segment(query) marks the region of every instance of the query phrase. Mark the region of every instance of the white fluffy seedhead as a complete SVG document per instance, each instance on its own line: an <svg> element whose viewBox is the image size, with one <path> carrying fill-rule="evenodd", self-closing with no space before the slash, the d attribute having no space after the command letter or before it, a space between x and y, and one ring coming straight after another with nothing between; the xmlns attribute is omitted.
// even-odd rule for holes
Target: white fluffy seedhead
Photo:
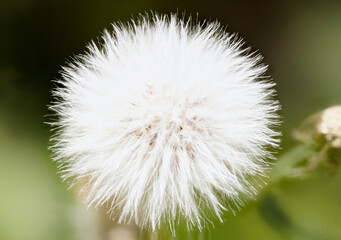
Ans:
<svg viewBox="0 0 341 240"><path fill-rule="evenodd" d="M259 62L263 57L243 48L241 39L224 31L218 23L193 24L176 16L148 15L127 25L113 24L113 32L104 32L103 43L100 47L93 43L88 47L89 51L64 68L62 79L57 82L62 85L54 90L55 101L50 108L59 116L55 123L57 131L53 139L53 148L63 176L73 183L83 183L87 196L87 204L96 206L105 205L113 218L122 223L134 222L142 228L158 229L162 223L169 223L171 227L181 218L189 228L195 226L201 228L212 212L221 220L222 211L242 204L241 196L251 196L255 190L254 179L263 175L269 166L265 160L272 156L267 148L277 146L277 132L272 128L277 122L278 103L272 99L274 93L273 86L264 75L267 67Z"/></svg>

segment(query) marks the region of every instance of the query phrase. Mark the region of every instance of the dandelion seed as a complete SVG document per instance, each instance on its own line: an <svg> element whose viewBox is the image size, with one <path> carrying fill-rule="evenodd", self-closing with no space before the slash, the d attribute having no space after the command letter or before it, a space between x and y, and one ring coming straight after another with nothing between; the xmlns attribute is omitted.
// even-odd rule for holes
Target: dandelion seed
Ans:
<svg viewBox="0 0 341 240"><path fill-rule="evenodd" d="M196 24L174 16L154 15L144 17L127 25L113 24L113 32L104 32L102 46L91 43L86 54L80 56L65 68L58 87L53 92L55 100L50 107L59 117L52 125L57 128L53 141L53 148L64 179L68 179L73 184L81 182L85 185L88 205L100 206L105 205L112 216L120 223L135 223L143 229L158 229L164 222L172 226L181 218L190 229L194 226L201 228L205 222L212 220L207 210L220 219L224 210L239 208L243 204L245 196L249 197L255 193L255 179L264 175L269 167L267 160L272 155L268 147L276 147L278 143L278 134L272 127L277 124L278 102L273 100L273 85L265 75L267 67L261 63L262 57L243 47L243 41L234 34L227 33L218 23Z"/></svg>

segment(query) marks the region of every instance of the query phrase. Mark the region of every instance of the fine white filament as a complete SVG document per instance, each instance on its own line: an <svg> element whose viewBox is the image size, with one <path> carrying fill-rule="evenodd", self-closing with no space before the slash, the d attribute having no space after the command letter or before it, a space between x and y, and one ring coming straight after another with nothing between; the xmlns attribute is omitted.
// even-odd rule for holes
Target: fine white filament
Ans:
<svg viewBox="0 0 341 240"><path fill-rule="evenodd" d="M101 46L91 43L88 47L88 52L78 57L63 70L62 76L53 92L54 98L51 108L59 118L51 124L56 128L52 147L64 179L68 179L73 184L82 183L87 196L86 201L89 206L106 206L113 219L121 223L135 223L143 229L158 229L162 223L168 223L172 228L177 221L184 222L188 228L197 227L201 229L213 214L220 219L224 210L234 210L243 204L244 199L255 193L256 179L261 179L269 168L268 158L272 156L270 149L278 145L278 134L273 128L277 123L278 102L273 99L273 85L265 75L267 67L260 63L263 57L243 47L243 41L234 34L227 33L217 22L201 24L183 20L175 15L147 15L127 24L114 24L112 32L105 31Z"/></svg>

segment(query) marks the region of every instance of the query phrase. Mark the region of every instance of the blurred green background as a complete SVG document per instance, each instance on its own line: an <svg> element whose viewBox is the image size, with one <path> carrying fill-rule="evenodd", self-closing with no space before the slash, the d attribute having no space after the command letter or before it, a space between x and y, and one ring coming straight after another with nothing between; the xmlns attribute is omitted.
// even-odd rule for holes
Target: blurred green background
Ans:
<svg viewBox="0 0 341 240"><path fill-rule="evenodd" d="M254 50L259 49L269 66L269 73L277 84L278 97L282 105L283 135L282 148L279 155L288 150L296 144L291 137L291 131L307 116L326 107L341 103L341 1L255 1L249 0L233 1L213 0L209 1L151 0L120 0L116 1L104 0L91 1L75 0L0 0L0 240L55 240L59 239L72 240L77 239L77 229L72 218L75 196L58 177L56 165L52 161L48 150L49 128L46 124L48 111L46 107L51 100L50 92L53 85L51 80L59 78L60 66L65 64L72 56L84 52L86 43L98 38L105 28L110 28L110 24L117 20L125 21L141 12L152 10L162 13L177 12L185 12L194 16L198 15L199 20L209 19L213 20L217 19L228 27L229 32L238 32ZM259 201L253 201L235 216L226 213L225 224L218 224L210 230L212 239L341 239L341 173L331 177L315 176L304 180L287 182L269 192L266 188L259 196Z"/></svg>

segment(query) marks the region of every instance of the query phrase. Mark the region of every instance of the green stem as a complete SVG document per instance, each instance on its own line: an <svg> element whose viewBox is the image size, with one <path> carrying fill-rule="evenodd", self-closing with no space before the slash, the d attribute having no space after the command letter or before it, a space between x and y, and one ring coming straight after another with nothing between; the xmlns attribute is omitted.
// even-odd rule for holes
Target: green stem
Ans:
<svg viewBox="0 0 341 240"><path fill-rule="evenodd" d="M299 144L284 154L284 155L280 156L273 169L271 173L270 181L271 185L275 185L279 183L284 179L288 179L298 177L296 176L295 175L295 167L301 162L308 157L311 152L310 148L305 145L301 144Z"/></svg>
<svg viewBox="0 0 341 240"><path fill-rule="evenodd" d="M139 240L181 240L179 239L188 240L212 240L211 232L206 229L205 228L202 232L194 231L186 231L184 235L180 234L175 235L177 236L172 236L171 232L162 230L154 231L155 232L147 231L141 231L139 235Z"/></svg>

